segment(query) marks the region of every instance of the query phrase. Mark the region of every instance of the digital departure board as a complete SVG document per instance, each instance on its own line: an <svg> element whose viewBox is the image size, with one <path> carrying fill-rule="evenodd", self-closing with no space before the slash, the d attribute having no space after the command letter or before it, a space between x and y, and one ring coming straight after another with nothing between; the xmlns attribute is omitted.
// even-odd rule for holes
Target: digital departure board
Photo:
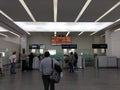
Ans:
<svg viewBox="0 0 120 90"><path fill-rule="evenodd" d="M56 45L67 44L71 44L71 37L69 36L65 37L67 36L52 36L51 43L52 45Z"/></svg>

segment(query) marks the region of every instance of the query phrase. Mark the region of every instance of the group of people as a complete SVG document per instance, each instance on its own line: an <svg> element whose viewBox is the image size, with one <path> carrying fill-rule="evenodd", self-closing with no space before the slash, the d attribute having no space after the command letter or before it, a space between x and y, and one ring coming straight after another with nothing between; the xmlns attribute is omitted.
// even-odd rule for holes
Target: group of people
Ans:
<svg viewBox="0 0 120 90"><path fill-rule="evenodd" d="M77 71L78 67L77 65L78 61L78 54L76 52L72 53L74 52L70 52L70 55L64 55L65 64L69 66L69 70L70 72L74 72L75 68Z"/></svg>
<svg viewBox="0 0 120 90"><path fill-rule="evenodd" d="M58 65L60 68L60 66L59 62L55 59L50 57L50 53L47 51L43 54L45 55L41 55L39 56L41 60L42 61L38 64L41 66L39 66L42 77L43 82L44 86L44 90L55 90L55 82L54 81L50 79L50 76L53 71L53 67L54 69L55 65ZM29 59L29 69L33 69L32 68L33 59L34 59L37 57L33 55L35 54L31 53L30 55L26 55L24 51L22 55L21 53L22 65L22 71L26 70L26 61L28 57ZM11 56L9 57L11 66L10 69L10 73L12 74L16 74L15 68L16 62L16 52L13 52ZM58 72L60 75L62 71L62 69L59 69Z"/></svg>
<svg viewBox="0 0 120 90"><path fill-rule="evenodd" d="M22 63L21 62L22 66L21 64L22 68L21 67L22 72L34 69L39 69L39 65L40 63L38 62L44 58L43 55L44 54L39 54L41 55L37 56L32 53L28 54L30 55L25 54L25 52L24 50L20 56L20 59ZM9 58L10 62L10 74L16 74L16 69L15 71L16 65L16 52L15 50Z"/></svg>
<svg viewBox="0 0 120 90"><path fill-rule="evenodd" d="M39 69L40 61L44 58L43 54L41 54L38 56L32 53L28 54L30 55L25 54L24 50L22 55L21 53L22 66L22 72L28 70Z"/></svg>
<svg viewBox="0 0 120 90"><path fill-rule="evenodd" d="M27 70L27 69L32 70L32 69L34 66L33 62L34 58L36 60L41 60L39 64L38 63L39 67L41 73L44 86L44 90L55 90L55 82L50 79L50 76L52 72L54 67L56 66L54 65L59 65L60 67L60 64L56 59L52 58L51 57L49 52L47 51L43 54L45 55L40 55L39 58L32 53L31 53L28 55L24 54L26 53L24 51L21 55L22 63L22 71ZM72 51L68 57L68 61L65 62L68 63L70 71L70 72L74 72L74 69L77 69L77 66L78 56L76 52L74 54ZM11 65L10 69L10 73L13 74L17 73L15 72L16 58L16 52L12 52L14 53L9 57ZM28 65L30 66L26 66L27 60L28 58L29 60ZM62 70L62 68L59 72L58 70L59 74L61 74Z"/></svg>

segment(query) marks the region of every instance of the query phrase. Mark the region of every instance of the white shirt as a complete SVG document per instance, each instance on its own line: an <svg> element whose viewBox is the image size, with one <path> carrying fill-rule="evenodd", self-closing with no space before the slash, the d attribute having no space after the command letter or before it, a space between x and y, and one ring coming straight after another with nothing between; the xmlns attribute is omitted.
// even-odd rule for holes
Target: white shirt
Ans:
<svg viewBox="0 0 120 90"><path fill-rule="evenodd" d="M12 55L8 58L10 59L10 63L16 62L16 55Z"/></svg>

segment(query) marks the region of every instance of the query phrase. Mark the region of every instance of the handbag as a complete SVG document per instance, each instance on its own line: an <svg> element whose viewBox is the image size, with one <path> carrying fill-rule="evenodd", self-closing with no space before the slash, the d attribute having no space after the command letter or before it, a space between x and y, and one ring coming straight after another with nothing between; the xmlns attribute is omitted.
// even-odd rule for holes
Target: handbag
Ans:
<svg viewBox="0 0 120 90"><path fill-rule="evenodd" d="M52 70L53 68L51 75L50 74L50 79L55 83L59 83L61 77L60 76L59 72L56 71L55 67L53 67L53 59L51 59L52 65L51 63Z"/></svg>

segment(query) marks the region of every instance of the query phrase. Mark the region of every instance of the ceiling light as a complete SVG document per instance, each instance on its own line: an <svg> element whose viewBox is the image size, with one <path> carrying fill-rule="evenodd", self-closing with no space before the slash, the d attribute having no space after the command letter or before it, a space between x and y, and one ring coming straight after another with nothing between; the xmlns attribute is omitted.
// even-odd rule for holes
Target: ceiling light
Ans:
<svg viewBox="0 0 120 90"><path fill-rule="evenodd" d="M83 34L85 32L83 31L77 35L79 35L79 36Z"/></svg>
<svg viewBox="0 0 120 90"><path fill-rule="evenodd" d="M114 31L114 32L119 31L120 31L120 28L119 28Z"/></svg>
<svg viewBox="0 0 120 90"><path fill-rule="evenodd" d="M91 36L98 32L99 31L96 31L92 33L89 35Z"/></svg>
<svg viewBox="0 0 120 90"><path fill-rule="evenodd" d="M8 37L8 36L2 33L0 33L0 35L7 37Z"/></svg>
<svg viewBox="0 0 120 90"><path fill-rule="evenodd" d="M66 22L68 23L62 22L13 22L16 24L21 28L26 31L31 32L74 32L72 31L76 32L80 32L82 31L87 32L91 32L98 31L106 27L111 24L113 23L111 22L76 22L78 23L70 22Z"/></svg>
<svg viewBox="0 0 120 90"><path fill-rule="evenodd" d="M0 32L4 32L9 31L4 28L0 26Z"/></svg>
<svg viewBox="0 0 120 90"><path fill-rule="evenodd" d="M18 37L19 37L21 36L11 31L7 31L17 36Z"/></svg>
<svg viewBox="0 0 120 90"><path fill-rule="evenodd" d="M70 33L71 32L67 32L66 36L68 36Z"/></svg>
<svg viewBox="0 0 120 90"><path fill-rule="evenodd" d="M92 0L87 0L87 1L82 9L75 20L76 23L80 18L88 6ZM82 33L84 32L80 33L81 36ZM79 35L79 34L78 33L78 35Z"/></svg>
<svg viewBox="0 0 120 90"><path fill-rule="evenodd" d="M0 9L0 13L5 16L5 17L11 21L13 21L15 21L11 18L6 14L2 11ZM2 30L0 27L0 31L8 31L6 30L2 28ZM30 36L30 33L29 32L25 32L28 33ZM13 23L14 23L15 22L13 22Z"/></svg>
<svg viewBox="0 0 120 90"><path fill-rule="evenodd" d="M11 21L15 21L11 18L1 10L0 9L0 13L4 16Z"/></svg>
<svg viewBox="0 0 120 90"><path fill-rule="evenodd" d="M58 0L53 0L54 10L54 22L57 22L57 10L58 4Z"/></svg>
<svg viewBox="0 0 120 90"><path fill-rule="evenodd" d="M54 22L57 22L57 10L58 4L58 0L53 0L54 9L53 7L54 11L53 9L54 13ZM57 32L55 30L54 35L55 37Z"/></svg>
<svg viewBox="0 0 120 90"><path fill-rule="evenodd" d="M57 32L54 32L54 36L56 36Z"/></svg>
<svg viewBox="0 0 120 90"><path fill-rule="evenodd" d="M117 7L120 5L120 1L116 4L106 12L100 17L94 22L96 22L100 20L112 11Z"/></svg>
<svg viewBox="0 0 120 90"><path fill-rule="evenodd" d="M116 4L106 12L100 17L94 22L98 22L100 20L112 11L117 7L120 5L120 1ZM119 21L120 21L120 19L118 19L114 21L115 22L111 24L111 25ZM96 31L92 33L91 32L90 36L96 34L94 33L98 33ZM109 26L110 26L110 25L109 24ZM99 29L99 31L100 31L100 30Z"/></svg>
<svg viewBox="0 0 120 90"><path fill-rule="evenodd" d="M78 21L88 6L92 0L87 0L87 1L82 9L78 15L75 21L76 23Z"/></svg>
<svg viewBox="0 0 120 90"><path fill-rule="evenodd" d="M115 20L113 23L110 24L111 24L105 27L109 27L110 25L113 25L115 23L120 21L120 19ZM96 31L90 34L90 36L95 34L95 33L99 32L97 31L97 32ZM99 30L99 31L101 31ZM101 29L102 30L102 29Z"/></svg>
<svg viewBox="0 0 120 90"><path fill-rule="evenodd" d="M117 21L113 21L116 22L120 21L120 19L115 20Z"/></svg>
<svg viewBox="0 0 120 90"><path fill-rule="evenodd" d="M25 0L19 0L19 1L22 5L30 17L35 23L36 21L32 14L30 10L24 1Z"/></svg>

